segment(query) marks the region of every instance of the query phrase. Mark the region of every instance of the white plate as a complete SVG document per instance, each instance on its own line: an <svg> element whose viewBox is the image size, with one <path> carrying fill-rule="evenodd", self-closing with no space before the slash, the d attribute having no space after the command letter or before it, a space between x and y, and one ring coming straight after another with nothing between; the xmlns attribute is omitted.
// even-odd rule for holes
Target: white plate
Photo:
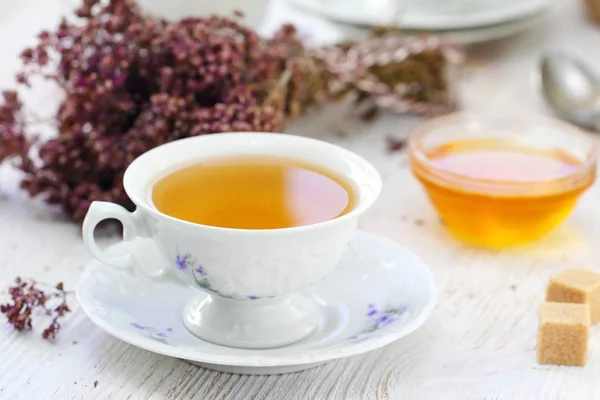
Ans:
<svg viewBox="0 0 600 400"><path fill-rule="evenodd" d="M412 253L391 240L363 232L358 232L335 273L304 295L315 303L319 311L319 326L313 334L297 343L279 348L262 350L250 350L224 347L201 340L187 331L182 322L182 312L184 305L197 296L206 296L193 288L185 289L175 283L156 283L128 273L116 271L96 261L91 261L77 287L77 296L84 310L95 324L110 334L135 346L160 354L184 359L207 368L226 372L250 374L271 374L292 372L310 368L331 360L360 354L386 345L408 334L421 326L430 314L435 304L435 285L428 268ZM128 243L121 243L112 247L118 252L120 246L132 246Z"/></svg>
<svg viewBox="0 0 600 400"><path fill-rule="evenodd" d="M270 37L278 30L282 23L292 23L296 25L306 43L313 46L323 46L335 44L345 40L366 40L370 34L369 30L362 26L341 24L309 13L303 12L291 6L286 2L282 0L272 2L265 18L259 28L259 32L266 37ZM482 27L453 30L418 30L406 29L405 33L416 34L433 34L438 35L451 42L465 45L484 42L507 37L536 27L547 16L545 11L532 16L504 23Z"/></svg>
<svg viewBox="0 0 600 400"><path fill-rule="evenodd" d="M367 25L392 25L396 24L407 29L434 30L471 28L503 23L537 14L550 6L554 0L383 0L287 0L292 4L300 8L314 12L336 21L352 24Z"/></svg>
<svg viewBox="0 0 600 400"><path fill-rule="evenodd" d="M460 30L430 31L425 32L419 31L406 31L409 33L413 33L417 34L422 33L434 34L439 36L450 42L465 45L485 42L509 37L533 28L541 22L547 13L541 13L530 17L501 24L477 28L473 28Z"/></svg>

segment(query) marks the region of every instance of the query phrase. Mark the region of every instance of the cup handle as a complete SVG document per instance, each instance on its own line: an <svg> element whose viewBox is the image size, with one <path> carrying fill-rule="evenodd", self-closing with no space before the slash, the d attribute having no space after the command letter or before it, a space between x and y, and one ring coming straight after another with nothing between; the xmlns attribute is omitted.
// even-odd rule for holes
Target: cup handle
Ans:
<svg viewBox="0 0 600 400"><path fill-rule="evenodd" d="M145 236L147 230L139 216L138 211L131 213L121 206L113 203L97 201L94 201L91 205L84 220L82 230L84 242L94 257L103 263L112 267L120 269L133 269L136 263L131 252L122 254L112 255L108 253L99 247L94 237L94 232L97 225L102 221L108 219L116 219L122 223L123 227L123 239L128 242L138 236Z"/></svg>

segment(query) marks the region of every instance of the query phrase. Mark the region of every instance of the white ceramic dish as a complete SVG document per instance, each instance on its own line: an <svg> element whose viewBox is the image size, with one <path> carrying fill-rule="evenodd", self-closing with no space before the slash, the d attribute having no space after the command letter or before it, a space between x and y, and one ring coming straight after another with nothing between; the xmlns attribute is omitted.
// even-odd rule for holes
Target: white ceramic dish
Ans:
<svg viewBox="0 0 600 400"><path fill-rule="evenodd" d="M546 9L552 4L552 0L382 0L378 1L358 0L287 0L298 7L321 15L333 20L350 24L369 25L390 25L397 24L407 29L433 30L473 28L502 23L534 15Z"/></svg>
<svg viewBox="0 0 600 400"><path fill-rule="evenodd" d="M283 347L270 349L243 349L220 346L202 340L193 335L185 328L180 311L193 297L199 300L208 295L200 294L193 288L185 288L170 282L156 282L125 272L118 271L96 261L91 261L77 287L77 296L84 310L95 324L110 334L135 346L160 354L183 359L210 369L233 373L254 374L273 374L293 372L313 367L328 361L359 354L379 348L403 337L421 326L430 314L435 304L435 284L427 266L413 254L389 239L358 230L336 272L302 295L318 308L318 327L311 335L300 341ZM155 260L143 246L137 246L136 259ZM120 252L134 245L130 242L124 242L113 246L109 251Z"/></svg>
<svg viewBox="0 0 600 400"><path fill-rule="evenodd" d="M305 12L291 5L285 0L278 0L271 4L263 22L258 29L263 36L271 36L283 23L290 22L297 26L306 42L314 46L335 44L345 40L363 40L369 37L369 30L363 26L343 24L329 20L317 15ZM528 17L513 20L508 22L480 27L448 30L432 30L404 29L408 34L434 34L454 43L465 45L485 42L508 37L534 28L541 23L547 13L541 12Z"/></svg>
<svg viewBox="0 0 600 400"><path fill-rule="evenodd" d="M416 34L423 33L434 34L439 36L448 41L459 44L466 45L486 42L494 40L506 38L523 32L533 28L541 22L547 13L541 13L532 16L504 23L489 26L457 30L429 31L425 32L419 31L407 31Z"/></svg>

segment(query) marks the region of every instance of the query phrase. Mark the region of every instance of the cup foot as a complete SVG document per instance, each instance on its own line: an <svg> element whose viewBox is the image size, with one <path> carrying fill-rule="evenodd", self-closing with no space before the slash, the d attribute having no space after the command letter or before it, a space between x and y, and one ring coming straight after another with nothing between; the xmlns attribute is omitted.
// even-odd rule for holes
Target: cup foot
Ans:
<svg viewBox="0 0 600 400"><path fill-rule="evenodd" d="M231 347L253 349L263 349L283 346L300 340L312 333L318 325L318 316L316 308L310 301L299 295L288 296L290 297L250 301L235 301L209 295L194 300L186 306L183 316L184 325L194 335L204 340L220 345Z"/></svg>

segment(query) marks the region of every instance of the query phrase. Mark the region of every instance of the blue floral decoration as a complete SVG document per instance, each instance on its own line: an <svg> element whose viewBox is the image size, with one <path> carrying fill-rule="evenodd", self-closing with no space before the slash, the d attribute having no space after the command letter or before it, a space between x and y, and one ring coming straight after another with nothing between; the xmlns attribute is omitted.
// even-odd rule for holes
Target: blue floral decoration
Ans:
<svg viewBox="0 0 600 400"><path fill-rule="evenodd" d="M407 309L405 305L394 308L389 308L381 310L377 308L375 304L372 303L368 305L365 315L368 321L368 326L361 332L348 338L349 340L358 341L366 340L371 338L373 333L397 321L399 317L405 313Z"/></svg>
<svg viewBox="0 0 600 400"><path fill-rule="evenodd" d="M207 275L207 274L203 266L202 265L198 265L197 269L196 267L196 272L201 276L203 277Z"/></svg>
<svg viewBox="0 0 600 400"><path fill-rule="evenodd" d="M178 249L175 259L175 265L178 270L183 271L191 270L194 278L200 287L208 291L221 297L236 300L258 300L260 297L252 295L246 297L233 294L220 293L211 286L205 267L201 264L196 262L195 258L189 253L181 254ZM265 298L271 298L275 296L269 296Z"/></svg>
<svg viewBox="0 0 600 400"><path fill-rule="evenodd" d="M150 326L145 326L140 324L136 322L131 322L130 325L134 328L140 333L150 338L161 342L167 344L168 335L164 332L158 330ZM172 331L172 329L168 327L167 331Z"/></svg>
<svg viewBox="0 0 600 400"><path fill-rule="evenodd" d="M185 253L187 254L182 255L178 253L175 259L175 264L177 268L181 271L184 271L190 268L193 268L195 261L192 257L190 253Z"/></svg>

